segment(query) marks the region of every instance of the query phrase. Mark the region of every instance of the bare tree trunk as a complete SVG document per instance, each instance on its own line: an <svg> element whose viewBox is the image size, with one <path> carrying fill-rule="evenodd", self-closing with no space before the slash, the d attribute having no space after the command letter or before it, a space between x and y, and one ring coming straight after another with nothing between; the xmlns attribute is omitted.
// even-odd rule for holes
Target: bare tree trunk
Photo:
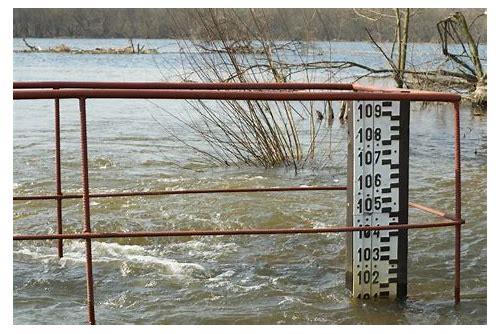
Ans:
<svg viewBox="0 0 500 334"><path fill-rule="evenodd" d="M27 42L25 38L22 39L24 43L30 50L31 51L36 52L34 51L39 51L40 49L40 48L33 45L31 45Z"/></svg>
<svg viewBox="0 0 500 334"><path fill-rule="evenodd" d="M462 35L464 36L468 45L469 51L471 54L471 60L474 64L476 75L480 80L485 76L481 62L478 50L477 43L472 36L467 22L464 16L461 12L457 12L452 16L456 19L460 26Z"/></svg>
<svg viewBox="0 0 500 334"><path fill-rule="evenodd" d="M401 22L401 14L399 9L396 9L397 24L397 28L398 34L397 33L398 45L398 68L396 80L398 88L403 88L405 81L406 62L407 56L408 35L410 16L410 11L407 7L404 14L403 22Z"/></svg>
<svg viewBox="0 0 500 334"><path fill-rule="evenodd" d="M404 86L408 86L406 79L405 80L407 57L407 49L409 33L409 25L411 13L409 8L404 10L404 14L402 14L400 9L395 9L395 31L396 31L393 43L393 49L389 55L375 40L369 30L365 29L371 41L387 61L392 71L392 75L398 88L403 88ZM396 43L398 46L397 60L393 52Z"/></svg>
<svg viewBox="0 0 500 334"><path fill-rule="evenodd" d="M131 49L132 49L132 53L135 53L135 49L134 45L133 40L132 38L129 38L129 41Z"/></svg>
<svg viewBox="0 0 500 334"><path fill-rule="evenodd" d="M457 12L442 21L438 22L437 27L441 41L443 55L447 57L453 63L458 66L458 70L462 75L463 80L470 83L472 86L468 97L472 102L474 106L485 109L487 102L487 75L484 71L478 49L478 41L471 35L470 26L462 12ZM461 46L461 51L457 51L449 50L448 45L448 40ZM474 23L477 18L485 14L481 14L473 20Z"/></svg>

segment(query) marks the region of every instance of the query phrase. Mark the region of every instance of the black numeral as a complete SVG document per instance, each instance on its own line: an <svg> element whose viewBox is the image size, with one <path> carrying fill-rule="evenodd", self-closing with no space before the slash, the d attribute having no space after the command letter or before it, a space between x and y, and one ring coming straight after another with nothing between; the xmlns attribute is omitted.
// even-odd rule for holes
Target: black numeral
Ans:
<svg viewBox="0 0 500 334"><path fill-rule="evenodd" d="M368 118L372 117L373 115L373 106L370 104L366 104L365 107L365 111L364 116ZM379 105L375 105L375 115L376 117L380 117L381 113L381 106ZM362 119L363 117L363 105L361 104L359 104L357 109L358 109L359 114L359 118Z"/></svg>
<svg viewBox="0 0 500 334"><path fill-rule="evenodd" d="M377 271L370 272L369 270L363 270L365 271L360 271L357 273L358 279L358 284L360 284L361 286L362 283L367 284L371 282L375 284L375 283L379 283L379 279L378 281L379 276L379 272Z"/></svg>
<svg viewBox="0 0 500 334"><path fill-rule="evenodd" d="M366 230L364 231L359 231L359 238L362 239L363 237L366 238L370 238L371 234L376 237L379 238L380 236L380 231L378 230L369 231L371 230ZM372 226L368 224L367 224L363 226ZM360 226L362 226L361 224ZM377 226L379 226L378 224Z"/></svg>
<svg viewBox="0 0 500 334"><path fill-rule="evenodd" d="M381 197L377 196L372 199L373 198L366 198L363 202L363 198L358 199L357 204L357 209L360 214L364 212L371 212L374 207L375 211L380 209L382 204Z"/></svg>
<svg viewBox="0 0 500 334"><path fill-rule="evenodd" d="M365 108L365 114L367 118L368 118L372 117L373 113L373 108L371 104L367 104Z"/></svg>
<svg viewBox="0 0 500 334"><path fill-rule="evenodd" d="M371 174L369 174L364 177L361 174L358 178L359 188L361 190L364 188L370 189L373 185L373 178ZM375 186L377 186L377 187L381 185L381 174L378 173L374 175L375 179ZM364 179L364 183L363 181Z"/></svg>
<svg viewBox="0 0 500 334"><path fill-rule="evenodd" d="M372 153L371 151L367 151L365 154L365 163L366 165L370 165L372 162Z"/></svg>
<svg viewBox="0 0 500 334"><path fill-rule="evenodd" d="M364 202L365 206L364 211L368 212L372 211L373 202L371 198L366 198Z"/></svg>
<svg viewBox="0 0 500 334"><path fill-rule="evenodd" d="M372 128L366 128L365 133L365 137L367 141L368 141L372 140L373 136L373 132Z"/></svg>
<svg viewBox="0 0 500 334"><path fill-rule="evenodd" d="M374 271L373 274L373 282L371 283L379 283L378 279L379 275L379 272L378 271Z"/></svg>
<svg viewBox="0 0 500 334"><path fill-rule="evenodd" d="M372 258L374 260L378 260L379 258L379 248L372 248L374 249L367 248L363 249L359 247L357 252L358 254L358 260L361 261L368 261Z"/></svg>

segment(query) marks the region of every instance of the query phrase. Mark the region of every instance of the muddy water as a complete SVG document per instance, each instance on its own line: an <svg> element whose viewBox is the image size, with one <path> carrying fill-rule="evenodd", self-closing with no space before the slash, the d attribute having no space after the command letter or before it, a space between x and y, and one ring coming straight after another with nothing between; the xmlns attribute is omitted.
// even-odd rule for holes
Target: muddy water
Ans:
<svg viewBox="0 0 500 334"><path fill-rule="evenodd" d="M273 236L186 237L153 239L113 239L93 242L96 318L100 324L479 324L486 323L486 118L474 116L465 105L462 109L463 181L463 211L467 224L463 230L462 304L453 307L453 234L451 229L414 230L409 232L408 301L403 304L381 302L364 304L353 303L344 285L344 234ZM345 184L345 127L335 121L332 130L322 129L326 139L318 151L318 158L296 174L284 168L266 170L248 167L234 168L213 167L203 157L175 141L156 121L182 134L192 143L204 144L148 101L89 101L88 116L90 186L92 192L209 188L222 188ZM92 228L96 231L132 231L136 230L318 227L345 224L345 192L301 192L293 193L198 195L133 198L91 199ZM80 324L86 322L84 244L79 241L65 241L65 258L58 260L54 242L14 242L14 323L19 324ZM414 106L411 115L410 170L410 200L453 212L453 117L449 106ZM14 103L14 195L53 193L53 101L19 101ZM155 56L14 54L14 79L21 80L161 80ZM79 168L79 134L77 101L62 101L62 177L64 193L81 191ZM14 202L14 233L46 233L55 231L55 206L52 201L40 202ZM81 231L81 203L77 200L66 200L63 211L65 232ZM179 101L155 101L176 115L189 114L189 105ZM412 222L429 221L431 216L410 211ZM161 56L175 63L175 53ZM82 40L83 45L97 42Z"/></svg>

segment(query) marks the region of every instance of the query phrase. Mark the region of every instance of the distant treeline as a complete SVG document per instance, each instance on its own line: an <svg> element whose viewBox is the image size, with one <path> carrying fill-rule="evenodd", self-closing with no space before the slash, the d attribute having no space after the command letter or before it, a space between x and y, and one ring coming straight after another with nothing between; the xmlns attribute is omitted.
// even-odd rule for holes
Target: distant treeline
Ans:
<svg viewBox="0 0 500 334"><path fill-rule="evenodd" d="M243 25L253 28L253 15L264 17L267 24L266 31L270 34L267 38L287 40L342 40L351 41L368 40L366 28L380 41L392 41L395 34L395 18L393 9L256 9L252 12L248 9L221 9L217 10L199 9L13 9L13 37L57 37L90 38L204 38L204 30L197 22L209 22L211 15L217 15L221 12L231 11L231 15L237 15ZM409 34L411 42L434 42L439 40L436 23L458 10L462 11L470 21L486 10L482 9L413 9ZM481 43L486 42L486 17L484 16L473 25L472 33L477 36L481 36Z"/></svg>

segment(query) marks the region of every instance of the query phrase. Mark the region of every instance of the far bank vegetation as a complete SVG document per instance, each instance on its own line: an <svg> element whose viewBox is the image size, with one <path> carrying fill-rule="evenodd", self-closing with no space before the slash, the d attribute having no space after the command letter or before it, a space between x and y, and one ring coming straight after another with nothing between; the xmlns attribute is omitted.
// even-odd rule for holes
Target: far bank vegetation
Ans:
<svg viewBox="0 0 500 334"><path fill-rule="evenodd" d="M121 35L114 29L102 34L114 37L156 37L164 28L177 40L181 63L174 65L160 61L157 67L168 66L167 72L177 71L180 80L202 82L291 82L296 81L317 82L360 81L369 78L382 78L392 80L394 87L458 92L481 112L485 112L487 104L487 84L486 61L479 52L480 45L486 42L486 15L484 10L362 9L329 10L319 9L294 10L290 9L193 9L189 10L165 10L162 17L148 10L117 10L116 17L107 16L105 10L96 11L96 17L86 17L91 12L70 12L78 17L79 25L74 27L77 34L92 22L101 28L119 26L119 16L122 22L134 22L135 26L123 23ZM334 121L342 122L345 116L345 105L330 101L316 102L223 101L212 103L191 100L190 105L197 117L182 118L173 114L160 103L153 102L160 110L181 122L205 142L205 146L194 145L170 130L170 126L155 118L160 125L176 139L220 165L238 165L243 164L266 167L287 166L297 170L312 162L321 166L335 158L344 159L338 145L340 133L333 130ZM371 45L371 52L385 60L385 66L374 67L369 61L354 61L337 55L335 41L346 37L351 40L367 40ZM437 59L429 59L425 64L413 62L412 43L430 41L439 43L442 52ZM15 26L14 33L28 32L31 27ZM128 53L141 49L129 39ZM317 40L325 41L327 47L317 48ZM144 27L143 22L148 22L150 30ZM105 25L107 17L114 21Z"/></svg>
<svg viewBox="0 0 500 334"><path fill-rule="evenodd" d="M60 44L52 47L47 48L43 48L29 43L26 38L22 38L23 41L27 49L16 50L15 52L32 53L32 52L41 53L61 53L84 54L157 54L159 50L150 48L145 48L145 45L140 46L140 43L134 44L133 40L129 38L129 45L124 47L95 48L93 49L76 49L71 47L64 44Z"/></svg>

